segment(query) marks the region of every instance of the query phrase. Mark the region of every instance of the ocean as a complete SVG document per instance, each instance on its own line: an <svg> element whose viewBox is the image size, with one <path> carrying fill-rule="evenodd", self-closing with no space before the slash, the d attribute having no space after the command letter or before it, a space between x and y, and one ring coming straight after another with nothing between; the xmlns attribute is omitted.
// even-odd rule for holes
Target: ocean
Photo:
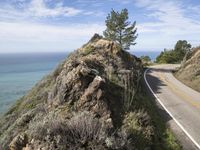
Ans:
<svg viewBox="0 0 200 150"><path fill-rule="evenodd" d="M161 53L158 51L131 51L131 54L136 55L138 57L145 56L149 56L153 62L154 61L155 61L157 56Z"/></svg>
<svg viewBox="0 0 200 150"><path fill-rule="evenodd" d="M0 114L1 114L7 110L15 101L21 97L29 90L40 80L42 79L42 77L46 75L54 69L58 64L58 63L66 57L67 53L37 53L39 54L33 53L29 53L25 54L0 54Z"/></svg>
<svg viewBox="0 0 200 150"><path fill-rule="evenodd" d="M65 59L68 53L67 52L65 53L32 53L20 54L22 53L14 54L0 54L0 114L2 114L6 112L16 101L18 99L24 95L25 94L40 80L46 75L52 71L63 59ZM139 57L143 55L149 55L153 61L154 59L155 61L156 56L160 53L156 52L130 52L133 54Z"/></svg>

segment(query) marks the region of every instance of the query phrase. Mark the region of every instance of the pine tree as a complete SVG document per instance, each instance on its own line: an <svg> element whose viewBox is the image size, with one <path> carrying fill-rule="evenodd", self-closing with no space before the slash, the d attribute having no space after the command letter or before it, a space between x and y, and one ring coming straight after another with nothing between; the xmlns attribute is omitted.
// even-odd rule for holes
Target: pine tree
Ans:
<svg viewBox="0 0 200 150"><path fill-rule="evenodd" d="M104 34L105 38L111 40L112 40L116 42L120 45L123 50L129 50L131 45L135 45L136 44L135 41L137 37L137 33L136 35L137 30L135 26L136 26L136 22L135 21L132 23L128 21L128 11L127 9L123 9L121 12L117 12L113 10L109 13L105 22L107 27L103 34Z"/></svg>

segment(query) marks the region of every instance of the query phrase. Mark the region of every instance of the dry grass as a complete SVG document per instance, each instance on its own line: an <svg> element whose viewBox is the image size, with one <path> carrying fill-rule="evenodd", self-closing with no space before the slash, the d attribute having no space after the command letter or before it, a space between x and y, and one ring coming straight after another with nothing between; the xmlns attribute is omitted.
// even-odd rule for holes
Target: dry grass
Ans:
<svg viewBox="0 0 200 150"><path fill-rule="evenodd" d="M194 49L193 50L190 55L188 59L184 62L183 62L182 66L179 70L179 71L174 73L175 77L188 86L194 89L195 90L200 92L200 60L200 48L198 47Z"/></svg>
<svg viewBox="0 0 200 150"><path fill-rule="evenodd" d="M110 132L111 130L105 126L104 125L101 121L88 112L81 112L83 113L78 113L74 114L74 117L73 117L67 121L64 121L60 119L51 118L50 120L44 121L46 119L44 119L33 124L29 127L29 136L33 139L55 144L57 148L63 149L76 150L80 149L80 148L92 150L96 150L101 149L101 150L108 149L112 150L114 149L118 149L131 150L132 148L131 144L129 142L127 134L124 132L120 132L118 131L114 132Z"/></svg>
<svg viewBox="0 0 200 150"><path fill-rule="evenodd" d="M102 141L106 136L100 133L104 132L102 130L102 124L100 124L97 120L93 120L93 119L87 116L87 119L86 117L76 118L78 117L73 118L67 122L67 123L63 121L58 119L54 119L48 122L41 121L36 123L32 126L31 126L29 131L30 131L29 135L34 139L36 140L40 140L44 142L46 142L50 143L48 144L55 143L56 147L57 147L61 149L66 149L73 150L77 149L81 147L91 147L101 145L103 144Z"/></svg>

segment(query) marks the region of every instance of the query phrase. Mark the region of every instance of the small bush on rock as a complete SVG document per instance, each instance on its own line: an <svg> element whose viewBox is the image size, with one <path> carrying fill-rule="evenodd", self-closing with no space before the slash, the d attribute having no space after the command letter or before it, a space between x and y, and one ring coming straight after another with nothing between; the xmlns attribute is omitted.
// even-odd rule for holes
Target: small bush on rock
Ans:
<svg viewBox="0 0 200 150"><path fill-rule="evenodd" d="M76 150L83 149L97 150L99 149L104 150L108 149L113 150L121 149L126 150L132 149L129 142L127 134L124 132L118 132L118 131L109 134L108 131L111 131L98 119L92 114L88 112L83 112L76 114L66 122L62 120L56 119L48 120L44 121L45 119L36 123L35 124L34 126L30 126L30 132L29 134L31 138L29 138L35 140L44 141L48 143L46 144L52 145L60 149Z"/></svg>
<svg viewBox="0 0 200 150"><path fill-rule="evenodd" d="M77 149L81 147L88 147L91 149L95 149L94 147L102 146L105 145L104 142L107 136L105 128L104 128L102 123L92 115L88 113L84 112L77 114L68 121L67 122L61 121L63 120L54 119L44 122L45 121L41 121L30 127L31 129L30 128L31 133L30 134L33 139L34 139L52 142L53 141L57 143L56 145L70 149Z"/></svg>

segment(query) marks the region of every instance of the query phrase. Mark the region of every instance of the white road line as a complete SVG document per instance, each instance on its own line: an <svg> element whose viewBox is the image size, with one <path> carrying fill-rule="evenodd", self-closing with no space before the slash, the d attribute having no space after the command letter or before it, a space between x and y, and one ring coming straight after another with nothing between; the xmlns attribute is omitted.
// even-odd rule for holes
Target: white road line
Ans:
<svg viewBox="0 0 200 150"><path fill-rule="evenodd" d="M176 123L183 131L189 138L198 148L199 150L200 148L200 146L193 138L186 130L179 122L172 114L164 105L158 97L153 91L148 82L147 81L146 76L147 72L151 69L146 69L144 73L144 78L147 85L151 92L161 105L165 110L173 119Z"/></svg>

